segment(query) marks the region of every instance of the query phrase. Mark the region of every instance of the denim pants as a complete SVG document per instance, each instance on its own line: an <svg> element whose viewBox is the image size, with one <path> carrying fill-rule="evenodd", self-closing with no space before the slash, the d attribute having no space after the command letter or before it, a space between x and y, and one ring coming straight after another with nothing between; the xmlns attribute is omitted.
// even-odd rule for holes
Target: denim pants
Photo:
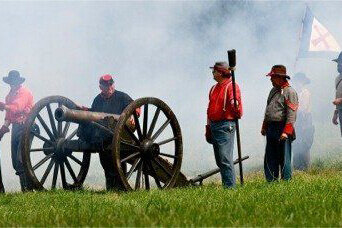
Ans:
<svg viewBox="0 0 342 228"><path fill-rule="evenodd" d="M233 187L236 185L234 165L233 156L234 143L235 131L235 122L233 121L223 120L225 121L212 122L210 125L212 136L213 145L216 163L220 170L222 181L223 186L228 188Z"/></svg>
<svg viewBox="0 0 342 228"><path fill-rule="evenodd" d="M22 161L21 151L20 149L21 139L23 132L24 128L24 124L19 124L13 123L15 124L12 124L11 143L11 149L12 165L16 172L16 175L23 175L24 171Z"/></svg>
<svg viewBox="0 0 342 228"><path fill-rule="evenodd" d="M291 148L292 139L287 139L283 141L279 140L284 128L285 123L277 122L268 123L266 134L266 140L267 140L265 153L264 164L265 179L269 182L278 180L280 171L281 175L281 179L287 180L291 179L292 174L291 155L292 157Z"/></svg>

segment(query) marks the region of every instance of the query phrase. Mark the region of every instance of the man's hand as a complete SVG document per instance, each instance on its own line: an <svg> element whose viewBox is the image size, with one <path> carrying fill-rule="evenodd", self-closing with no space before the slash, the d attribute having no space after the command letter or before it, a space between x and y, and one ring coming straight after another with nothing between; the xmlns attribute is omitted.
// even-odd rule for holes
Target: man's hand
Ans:
<svg viewBox="0 0 342 228"><path fill-rule="evenodd" d="M261 135L264 136L266 135L266 131L263 127L261 130Z"/></svg>
<svg viewBox="0 0 342 228"><path fill-rule="evenodd" d="M286 133L282 133L282 135L281 135L279 140L282 141L286 141L284 140L288 139L288 135Z"/></svg>
<svg viewBox="0 0 342 228"><path fill-rule="evenodd" d="M262 136L266 136L266 135L267 131L266 133L267 129L266 131L267 127L267 124L265 120L264 119L261 130L260 132Z"/></svg>
<svg viewBox="0 0 342 228"><path fill-rule="evenodd" d="M9 133L9 128L7 126L3 125L0 129L0 142L2 138L8 131Z"/></svg>
<svg viewBox="0 0 342 228"><path fill-rule="evenodd" d="M338 113L337 109L334 113L332 120L332 122L334 125L338 125L338 119L337 121L338 117Z"/></svg>
<svg viewBox="0 0 342 228"><path fill-rule="evenodd" d="M89 108L82 105L76 105L76 109L79 110L85 111L89 111Z"/></svg>
<svg viewBox="0 0 342 228"><path fill-rule="evenodd" d="M5 106L6 106L4 102L0 102L0 111L4 111L5 110Z"/></svg>
<svg viewBox="0 0 342 228"><path fill-rule="evenodd" d="M342 104L342 98L338 98L334 100L333 103L334 105L338 105Z"/></svg>
<svg viewBox="0 0 342 228"><path fill-rule="evenodd" d="M132 115L129 120L130 125L135 126L135 123L134 118Z"/></svg>
<svg viewBox="0 0 342 228"><path fill-rule="evenodd" d="M208 123L205 128L205 135L206 141L210 144L212 144L212 136L210 126Z"/></svg>

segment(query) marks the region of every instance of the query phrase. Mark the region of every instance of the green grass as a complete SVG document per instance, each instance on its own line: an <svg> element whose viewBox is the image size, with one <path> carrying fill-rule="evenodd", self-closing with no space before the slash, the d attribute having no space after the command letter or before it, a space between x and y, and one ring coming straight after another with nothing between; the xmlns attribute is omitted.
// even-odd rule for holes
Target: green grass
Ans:
<svg viewBox="0 0 342 228"><path fill-rule="evenodd" d="M342 226L342 172L335 169L313 169L306 173L302 172L296 173L292 181L288 182L283 181L271 184L265 183L261 173L253 173L247 177L245 186L232 190L222 189L219 184L212 183L205 186L196 188L176 189L164 191L153 190L149 192L115 193L84 191L74 192L64 191L6 194L0 197L0 226Z"/></svg>

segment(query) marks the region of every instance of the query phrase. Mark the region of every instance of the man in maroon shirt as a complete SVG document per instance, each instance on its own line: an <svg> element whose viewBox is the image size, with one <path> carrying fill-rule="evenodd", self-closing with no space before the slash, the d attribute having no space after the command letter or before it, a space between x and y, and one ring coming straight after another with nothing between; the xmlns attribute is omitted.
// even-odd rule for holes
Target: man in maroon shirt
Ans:
<svg viewBox="0 0 342 228"><path fill-rule="evenodd" d="M8 76L3 78L4 82L10 85L11 88L9 93L6 97L5 102L0 102L0 111L6 111L5 121L0 130L0 141L5 134L10 131L9 127L12 123L11 148L12 160L12 164L16 172L19 177L22 190L25 191L29 189L28 182L24 173L22 161L21 157L20 144L21 136L23 132L24 128L24 123L33 106L33 97L31 91L23 86L22 84L25 80L25 78L21 77L19 71L13 70L9 72Z"/></svg>
<svg viewBox="0 0 342 228"><path fill-rule="evenodd" d="M123 111L133 100L129 95L123 92L116 89L114 85L113 77L109 74L105 74L99 78L99 87L101 92L95 97L92 104L90 109L85 107L82 108L90 111L110 113L120 115ZM115 190L120 189L119 183L117 180L117 174L114 167L113 163L113 159L111 151L104 150L99 153L100 162L104 170L107 190ZM112 136L102 130L92 128L92 127L87 124L83 124L80 129L79 134L80 138L85 141L99 145L109 145L112 141Z"/></svg>
<svg viewBox="0 0 342 228"><path fill-rule="evenodd" d="M209 67L212 69L213 77L217 84L212 87L209 93L209 103L207 111L207 118L206 135L207 141L213 144L214 152L217 166L219 167L222 179L222 183L224 187L230 188L235 186L235 174L233 158L234 139L235 131L235 120L241 118L242 112L241 93L238 85L236 83L236 97L237 109L234 105L233 85L228 64L225 62L217 62L213 67Z"/></svg>

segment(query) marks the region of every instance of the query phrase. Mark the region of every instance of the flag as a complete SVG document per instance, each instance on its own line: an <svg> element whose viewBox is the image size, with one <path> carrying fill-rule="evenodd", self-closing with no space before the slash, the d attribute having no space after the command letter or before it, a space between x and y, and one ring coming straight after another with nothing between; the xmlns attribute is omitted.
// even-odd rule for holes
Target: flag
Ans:
<svg viewBox="0 0 342 228"><path fill-rule="evenodd" d="M300 45L298 54L297 58L328 58L335 57L337 53L341 51L341 48L334 36L330 33L326 27L322 25L312 13L308 6L306 10L302 24L302 28L300 40Z"/></svg>

